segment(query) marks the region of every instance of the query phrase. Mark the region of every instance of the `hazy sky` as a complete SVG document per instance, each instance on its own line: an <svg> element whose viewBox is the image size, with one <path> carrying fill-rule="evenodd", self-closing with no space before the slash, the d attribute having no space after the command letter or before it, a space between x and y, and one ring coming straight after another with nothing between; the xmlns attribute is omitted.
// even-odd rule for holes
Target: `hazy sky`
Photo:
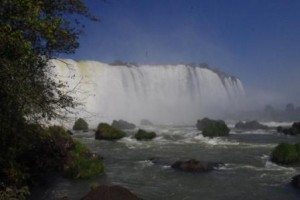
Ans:
<svg viewBox="0 0 300 200"><path fill-rule="evenodd" d="M93 13L101 18L101 23L86 22L85 34L80 39L81 45L76 54L68 57L78 60L96 60L109 63L117 59L132 62L151 64L206 62L212 67L218 68L241 79L249 95L254 96L254 90L257 101L275 103L285 103L289 101L300 106L300 0L159 0L106 0L106 3L99 0L84 0L90 8Z"/></svg>

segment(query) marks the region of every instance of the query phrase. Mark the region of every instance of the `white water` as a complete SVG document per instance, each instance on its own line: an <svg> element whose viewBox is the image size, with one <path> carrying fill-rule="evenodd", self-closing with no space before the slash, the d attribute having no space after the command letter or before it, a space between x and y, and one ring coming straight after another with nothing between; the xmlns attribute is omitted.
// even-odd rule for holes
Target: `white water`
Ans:
<svg viewBox="0 0 300 200"><path fill-rule="evenodd" d="M238 108L245 94L242 84L239 79L232 77L219 74L209 69L182 65L156 65L126 66L115 66L93 61L84 61L76 62L72 60L53 60L58 75L58 79L66 81L71 89L76 88L75 97L84 104L86 112L80 112L76 117L96 114L90 118L97 120L110 122L114 119L123 119L137 123L142 119L148 119L159 124L166 123L172 124L179 123L190 123L194 124L196 120L205 116L220 116L229 109L233 110Z"/></svg>

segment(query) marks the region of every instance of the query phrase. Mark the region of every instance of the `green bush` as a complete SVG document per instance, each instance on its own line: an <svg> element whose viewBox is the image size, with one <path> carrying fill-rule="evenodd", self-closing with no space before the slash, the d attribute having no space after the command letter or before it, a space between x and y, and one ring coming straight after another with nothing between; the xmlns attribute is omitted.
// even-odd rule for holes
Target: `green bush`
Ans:
<svg viewBox="0 0 300 200"><path fill-rule="evenodd" d="M126 136L126 133L118 129L114 128L108 124L106 123L100 123L95 133L95 139L115 140L118 139L122 138L122 137Z"/></svg>
<svg viewBox="0 0 300 200"><path fill-rule="evenodd" d="M8 187L4 190L0 190L0 200L26 200L26 198L29 194L30 196L29 188L26 186L25 186L18 189L14 187L12 188Z"/></svg>
<svg viewBox="0 0 300 200"><path fill-rule="evenodd" d="M136 133L134 137L138 140L148 140L152 139L156 137L156 133L154 132L148 132L142 129L139 129L137 133Z"/></svg>
<svg viewBox="0 0 300 200"><path fill-rule="evenodd" d="M72 178L89 178L98 174L102 174L104 171L104 167L102 162L98 156L90 152L90 150L83 144L77 141L76 140L74 148L70 151L70 163L68 163L65 167L65 171L66 175Z"/></svg>
<svg viewBox="0 0 300 200"><path fill-rule="evenodd" d="M196 126L199 130L203 130L202 131L203 136L209 137L220 136L228 136L230 131L230 130L227 126L224 121L220 120L212 120L207 118L203 118L205 119L199 120L197 122Z"/></svg>
<svg viewBox="0 0 300 200"><path fill-rule="evenodd" d="M300 161L300 143L295 144L281 143L280 144L276 146L274 150L272 151L272 155L271 160L276 163L281 164L288 164L295 163Z"/></svg>
<svg viewBox="0 0 300 200"><path fill-rule="evenodd" d="M85 131L88 130L88 124L84 119L80 118L79 119L75 121L73 128L73 130L81 130Z"/></svg>

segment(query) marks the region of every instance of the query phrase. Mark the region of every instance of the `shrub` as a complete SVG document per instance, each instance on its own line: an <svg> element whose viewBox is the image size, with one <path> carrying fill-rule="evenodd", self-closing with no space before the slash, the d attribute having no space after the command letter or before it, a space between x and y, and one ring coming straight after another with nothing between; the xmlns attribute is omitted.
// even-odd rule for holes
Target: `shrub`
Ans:
<svg viewBox="0 0 300 200"><path fill-rule="evenodd" d="M148 140L152 139L156 137L156 133L154 132L148 132L142 129L139 129L137 133L136 133L134 137L138 140Z"/></svg>
<svg viewBox="0 0 300 200"><path fill-rule="evenodd" d="M95 133L95 139L99 139L112 140L119 139L127 135L122 131L118 129L114 128L108 124L106 123L100 123L98 126L97 131Z"/></svg>
<svg viewBox="0 0 300 200"><path fill-rule="evenodd" d="M73 128L73 130L81 130L85 131L88 130L88 124L84 119L80 118L79 119L75 121Z"/></svg>
<svg viewBox="0 0 300 200"><path fill-rule="evenodd" d="M26 200L26 198L29 194L30 196L29 188L26 186L24 186L19 189L18 189L14 187L12 188L8 187L4 190L0 191L0 200Z"/></svg>

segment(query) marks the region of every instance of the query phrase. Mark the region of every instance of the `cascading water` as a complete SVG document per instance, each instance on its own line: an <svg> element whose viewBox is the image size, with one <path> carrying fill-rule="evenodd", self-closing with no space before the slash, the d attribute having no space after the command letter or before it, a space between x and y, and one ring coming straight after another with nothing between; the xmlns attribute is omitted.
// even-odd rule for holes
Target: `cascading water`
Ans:
<svg viewBox="0 0 300 200"><path fill-rule="evenodd" d="M219 73L209 69L187 65L111 65L93 61L84 61L76 62L72 60L52 60L53 64L60 80L66 81L70 88L68 89L74 89L74 96L83 103L84 107L87 112L78 113L77 117L87 115L87 113L94 114L93 118L95 123L102 121L110 122L114 119L124 119L136 123L143 119L148 119L157 123L193 123L199 118L207 116L217 116L231 109L237 108L240 104L245 94L242 84L239 79Z"/></svg>

